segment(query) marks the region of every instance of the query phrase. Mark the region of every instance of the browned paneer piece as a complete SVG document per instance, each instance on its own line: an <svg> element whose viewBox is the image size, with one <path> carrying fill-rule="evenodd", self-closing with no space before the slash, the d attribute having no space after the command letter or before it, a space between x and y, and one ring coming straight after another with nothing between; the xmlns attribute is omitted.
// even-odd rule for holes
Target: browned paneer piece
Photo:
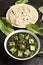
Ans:
<svg viewBox="0 0 43 65"><path fill-rule="evenodd" d="M14 40L18 40L18 36L14 36Z"/></svg>
<svg viewBox="0 0 43 65"><path fill-rule="evenodd" d="M22 49L26 48L25 47L25 45L23 44L19 44L19 48Z"/></svg>
<svg viewBox="0 0 43 65"><path fill-rule="evenodd" d="M9 46L15 46L15 42L9 42Z"/></svg>

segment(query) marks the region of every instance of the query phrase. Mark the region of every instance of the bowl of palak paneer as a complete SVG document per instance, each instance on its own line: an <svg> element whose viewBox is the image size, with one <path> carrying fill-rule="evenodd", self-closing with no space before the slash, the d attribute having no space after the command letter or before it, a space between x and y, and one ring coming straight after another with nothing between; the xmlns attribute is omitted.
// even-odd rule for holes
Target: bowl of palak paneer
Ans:
<svg viewBox="0 0 43 65"><path fill-rule="evenodd" d="M29 31L25 30L18 30L16 31L15 31L11 33L7 36L5 40L4 45L5 50L8 54L9 55L13 58L19 60L25 60L29 59L33 57L39 52L40 46L40 42L38 37L33 33Z"/></svg>

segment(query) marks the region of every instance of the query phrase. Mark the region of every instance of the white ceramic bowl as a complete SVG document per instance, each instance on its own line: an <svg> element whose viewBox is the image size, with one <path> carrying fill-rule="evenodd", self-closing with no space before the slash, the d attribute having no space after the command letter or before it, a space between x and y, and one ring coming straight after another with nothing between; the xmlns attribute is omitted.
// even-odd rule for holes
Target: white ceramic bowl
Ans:
<svg viewBox="0 0 43 65"><path fill-rule="evenodd" d="M9 8L6 14L6 17L9 21L9 13L11 10L13 8L17 6L25 5L29 6L30 5L28 4L16 4L18 5L14 5ZM37 14L36 20L32 23L35 24L37 21L39 16L38 13L37 9L31 5L30 6L31 6L36 10ZM27 26L18 27L20 26L14 25L12 23L12 26L19 28L25 28Z"/></svg>
<svg viewBox="0 0 43 65"><path fill-rule="evenodd" d="M19 30L15 31L9 34L6 38L4 42L4 46L5 50L9 56L10 56L15 59L20 60L25 60L33 58L39 51L40 49L40 42L38 37L33 33L29 31L25 30ZM15 57L14 56L10 54L7 48L7 42L10 37L14 34L19 33L20 32L24 32L30 34L37 40L38 46L37 50L34 55L31 55L33 56L26 58L22 58L24 59Z"/></svg>

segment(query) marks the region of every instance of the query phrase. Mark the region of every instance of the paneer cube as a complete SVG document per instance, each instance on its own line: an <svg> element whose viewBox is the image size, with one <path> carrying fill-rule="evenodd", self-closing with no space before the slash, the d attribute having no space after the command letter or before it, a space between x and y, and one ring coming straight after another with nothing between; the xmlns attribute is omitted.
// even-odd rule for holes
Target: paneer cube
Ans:
<svg viewBox="0 0 43 65"><path fill-rule="evenodd" d="M18 40L18 36L14 36L14 40Z"/></svg>
<svg viewBox="0 0 43 65"><path fill-rule="evenodd" d="M15 42L9 42L9 46L15 46Z"/></svg>
<svg viewBox="0 0 43 65"><path fill-rule="evenodd" d="M34 39L29 39L29 44L34 44Z"/></svg>
<svg viewBox="0 0 43 65"><path fill-rule="evenodd" d="M18 57L22 57L23 53L20 51L18 51Z"/></svg>
<svg viewBox="0 0 43 65"><path fill-rule="evenodd" d="M23 44L19 44L19 48L22 49L26 48L25 47L25 45Z"/></svg>
<svg viewBox="0 0 43 65"><path fill-rule="evenodd" d="M15 48L13 46L10 50L10 51L12 54L16 52L18 50Z"/></svg>
<svg viewBox="0 0 43 65"><path fill-rule="evenodd" d="M35 51L35 46L31 45L30 44L30 49L31 51Z"/></svg>
<svg viewBox="0 0 43 65"><path fill-rule="evenodd" d="M24 38L24 34L20 34L19 36L21 38L19 39Z"/></svg>
<svg viewBox="0 0 43 65"><path fill-rule="evenodd" d="M30 54L30 51L28 49L23 53L27 56L31 55Z"/></svg>
<svg viewBox="0 0 43 65"><path fill-rule="evenodd" d="M28 34L25 38L27 41L29 39L29 35Z"/></svg>

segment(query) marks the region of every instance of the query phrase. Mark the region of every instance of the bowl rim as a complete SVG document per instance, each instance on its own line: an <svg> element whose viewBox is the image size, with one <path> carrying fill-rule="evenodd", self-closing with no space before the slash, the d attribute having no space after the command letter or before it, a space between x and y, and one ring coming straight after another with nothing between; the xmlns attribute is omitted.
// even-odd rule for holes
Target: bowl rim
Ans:
<svg viewBox="0 0 43 65"><path fill-rule="evenodd" d="M24 5L31 6L35 9L37 13L37 17L33 24L35 24L37 21L39 17L39 14L37 10L33 5L27 4L15 4L17 5L13 5L7 10L6 15L6 17L9 21L9 17L8 14L9 16L9 11L14 7L20 5L18 6ZM12 26L19 28L26 28L26 26L18 27L20 26L14 25L12 23Z"/></svg>
<svg viewBox="0 0 43 65"><path fill-rule="evenodd" d="M7 36L4 42L4 48L7 54L13 58L19 60L27 60L32 58L39 52L40 48L40 42L38 37L33 33L29 31L25 30L17 30L15 31L14 31ZM7 49L7 42L10 37L14 34L19 33L20 32L25 32L32 35L37 41L38 45L37 51L35 53L35 55L34 53L31 57L25 58L18 58L16 57L11 54L10 53Z"/></svg>

